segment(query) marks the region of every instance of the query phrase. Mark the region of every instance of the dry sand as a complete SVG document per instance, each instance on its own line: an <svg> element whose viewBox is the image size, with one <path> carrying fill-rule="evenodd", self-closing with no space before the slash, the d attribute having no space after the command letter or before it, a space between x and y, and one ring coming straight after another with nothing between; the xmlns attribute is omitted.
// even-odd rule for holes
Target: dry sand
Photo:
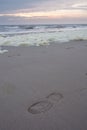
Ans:
<svg viewBox="0 0 87 130"><path fill-rule="evenodd" d="M87 41L73 41L69 43L56 44L48 46L32 47L7 47L10 52L0 55L0 130L87 130Z"/></svg>

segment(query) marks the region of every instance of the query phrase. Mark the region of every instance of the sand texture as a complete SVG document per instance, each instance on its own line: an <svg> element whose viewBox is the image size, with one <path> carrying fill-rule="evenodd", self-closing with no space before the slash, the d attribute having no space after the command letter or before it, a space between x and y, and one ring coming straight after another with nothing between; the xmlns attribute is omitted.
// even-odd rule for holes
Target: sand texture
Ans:
<svg viewBox="0 0 87 130"><path fill-rule="evenodd" d="M8 49L8 53L0 54L0 130L87 130L87 41L72 41L68 43L51 44L50 46L45 46L33 47L35 46L27 47L28 46L22 47L23 46L17 47L4 47L4 49Z"/></svg>

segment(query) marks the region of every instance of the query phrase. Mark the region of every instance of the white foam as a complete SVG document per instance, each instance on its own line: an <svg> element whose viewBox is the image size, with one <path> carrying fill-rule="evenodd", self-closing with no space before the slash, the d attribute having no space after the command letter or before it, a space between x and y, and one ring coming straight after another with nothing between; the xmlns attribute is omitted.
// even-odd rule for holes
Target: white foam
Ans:
<svg viewBox="0 0 87 130"><path fill-rule="evenodd" d="M0 54L2 54L8 52L8 50L2 50L0 47Z"/></svg>
<svg viewBox="0 0 87 130"><path fill-rule="evenodd" d="M65 28L57 29L53 28L51 29L46 29L45 31L41 32L40 30L38 31L34 30L34 31L31 32L33 33L28 32L30 33L26 32L28 33L21 32L21 35L18 31L18 34L15 33L11 34L8 33L8 34L9 35L5 34L0 35L0 45L3 46L17 46L24 45L33 46L48 45L51 43L49 42L67 42L71 40L87 40L87 28Z"/></svg>

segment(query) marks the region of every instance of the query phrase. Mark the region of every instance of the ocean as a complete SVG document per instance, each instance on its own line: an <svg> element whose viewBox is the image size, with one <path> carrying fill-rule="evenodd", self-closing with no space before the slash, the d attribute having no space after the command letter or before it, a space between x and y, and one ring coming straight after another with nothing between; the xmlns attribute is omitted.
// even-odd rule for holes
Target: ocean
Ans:
<svg viewBox="0 0 87 130"><path fill-rule="evenodd" d="M3 53L8 51L6 50L2 50L2 46L41 46L50 45L52 42L52 44L56 42L57 43L63 43L71 41L87 40L87 24L54 24L50 25L46 24L48 25L0 25L0 53Z"/></svg>

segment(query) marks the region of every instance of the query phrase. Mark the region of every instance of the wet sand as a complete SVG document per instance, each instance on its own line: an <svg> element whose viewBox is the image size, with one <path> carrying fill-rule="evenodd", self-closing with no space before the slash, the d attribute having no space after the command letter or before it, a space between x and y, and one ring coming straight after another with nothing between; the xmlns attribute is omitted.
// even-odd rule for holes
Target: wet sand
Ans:
<svg viewBox="0 0 87 130"><path fill-rule="evenodd" d="M71 41L70 43L56 44L56 43L49 46L31 47L3 47L8 50L8 52L0 55L0 130L86 130L87 128L87 41Z"/></svg>

